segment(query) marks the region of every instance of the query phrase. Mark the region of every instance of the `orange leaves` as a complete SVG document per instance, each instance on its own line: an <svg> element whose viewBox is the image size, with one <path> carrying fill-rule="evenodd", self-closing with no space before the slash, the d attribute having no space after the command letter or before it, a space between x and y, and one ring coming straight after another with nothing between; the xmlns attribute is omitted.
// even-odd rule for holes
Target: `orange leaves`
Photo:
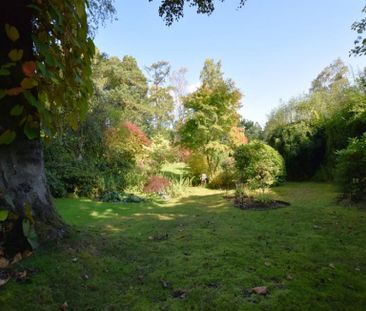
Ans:
<svg viewBox="0 0 366 311"><path fill-rule="evenodd" d="M16 96L25 91L24 90L23 88L19 86L20 87L16 87L9 89L5 90L6 94L9 96Z"/></svg>
<svg viewBox="0 0 366 311"><path fill-rule="evenodd" d="M25 76L30 77L32 77L34 74L36 70L36 63L33 61L27 61L22 64L22 70Z"/></svg>

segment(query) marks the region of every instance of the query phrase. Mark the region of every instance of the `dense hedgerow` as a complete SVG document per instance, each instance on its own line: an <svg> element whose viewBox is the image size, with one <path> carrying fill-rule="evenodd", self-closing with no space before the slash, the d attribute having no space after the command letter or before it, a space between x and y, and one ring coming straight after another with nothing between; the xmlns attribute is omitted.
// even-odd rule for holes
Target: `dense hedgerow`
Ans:
<svg viewBox="0 0 366 311"><path fill-rule="evenodd" d="M348 147L337 152L336 179L339 183L345 196L354 201L366 199L366 133L364 133L362 137L358 139L358 138L351 139Z"/></svg>

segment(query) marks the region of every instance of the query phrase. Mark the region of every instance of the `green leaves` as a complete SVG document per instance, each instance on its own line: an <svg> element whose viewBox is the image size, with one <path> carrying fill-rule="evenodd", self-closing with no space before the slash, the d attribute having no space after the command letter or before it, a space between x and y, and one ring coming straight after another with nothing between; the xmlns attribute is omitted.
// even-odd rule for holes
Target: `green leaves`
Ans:
<svg viewBox="0 0 366 311"><path fill-rule="evenodd" d="M21 82L21 87L24 89L31 89L36 86L38 85L38 83L35 79L28 77L24 78Z"/></svg>
<svg viewBox="0 0 366 311"><path fill-rule="evenodd" d="M16 137L16 135L15 131L11 130L5 130L0 136L0 145L7 145L14 141Z"/></svg>
<svg viewBox="0 0 366 311"><path fill-rule="evenodd" d="M39 137L39 129L37 125L33 122L26 122L24 128L24 133L30 141L31 140L32 140L38 137Z"/></svg>
<svg viewBox="0 0 366 311"><path fill-rule="evenodd" d="M0 210L0 222L6 220L8 216L9 212L4 210Z"/></svg>
<svg viewBox="0 0 366 311"><path fill-rule="evenodd" d="M11 109L10 114L12 116L17 116L21 115L24 109L24 106L20 105L17 105L15 106Z"/></svg>
<svg viewBox="0 0 366 311"><path fill-rule="evenodd" d="M6 91L2 89L0 89L0 100L4 97L6 96Z"/></svg>

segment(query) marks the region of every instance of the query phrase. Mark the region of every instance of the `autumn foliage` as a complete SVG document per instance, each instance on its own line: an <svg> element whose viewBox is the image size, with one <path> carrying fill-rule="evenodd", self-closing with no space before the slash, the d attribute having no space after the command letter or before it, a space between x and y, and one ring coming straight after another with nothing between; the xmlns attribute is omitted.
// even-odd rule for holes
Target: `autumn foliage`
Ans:
<svg viewBox="0 0 366 311"><path fill-rule="evenodd" d="M145 193L156 193L164 191L170 185L170 181L166 178L159 176L151 176L145 185L144 190Z"/></svg>

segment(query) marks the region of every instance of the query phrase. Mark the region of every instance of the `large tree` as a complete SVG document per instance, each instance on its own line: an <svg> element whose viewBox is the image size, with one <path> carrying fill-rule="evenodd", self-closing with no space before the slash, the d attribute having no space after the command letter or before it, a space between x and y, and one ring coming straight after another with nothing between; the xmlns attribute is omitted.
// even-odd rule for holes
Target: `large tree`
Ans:
<svg viewBox="0 0 366 311"><path fill-rule="evenodd" d="M165 61L159 61L146 68L148 74L150 79L149 98L148 100L151 107L152 112L150 117L147 121L147 131L150 137L159 134L166 134L167 130L171 128L174 118L173 112L174 110L174 100L171 94L172 88L167 84L171 69L171 67L169 63Z"/></svg>
<svg viewBox="0 0 366 311"><path fill-rule="evenodd" d="M233 144L232 133L238 124L239 120L238 110L240 105L241 94L231 80L224 80L221 70L221 66L220 62L216 63L209 59L205 61L204 67L201 73L201 86L198 90L186 97L183 101L186 113L183 124L179 128L180 143L184 146L201 154L205 155L209 170L207 173L212 177L216 174L220 162Z"/></svg>
<svg viewBox="0 0 366 311"><path fill-rule="evenodd" d="M364 34L366 30L366 16L359 21L354 22L352 26L352 30L356 31L358 34L358 36L354 43L355 44L354 48L350 50L350 55L359 56L366 55L366 39L364 35ZM365 5L362 11L364 13L366 13L366 7Z"/></svg>
<svg viewBox="0 0 366 311"><path fill-rule="evenodd" d="M19 224L24 217L34 222L36 232L42 242L61 238L67 234L68 229L54 209L46 182L41 143L41 135L47 136L57 129L59 121L67 121L74 129L87 109L87 99L92 90L92 84L90 79L91 67L91 59L94 54L94 47L87 21L87 9L85 0L48 0L42 1L22 0L0 1L0 173L0 209L10 211L14 222L8 226L20 228L13 223ZM88 2L90 10L97 9L101 5L108 8L102 12L109 12L110 0L94 1ZM90 11L91 18L98 18L98 11Z"/></svg>

